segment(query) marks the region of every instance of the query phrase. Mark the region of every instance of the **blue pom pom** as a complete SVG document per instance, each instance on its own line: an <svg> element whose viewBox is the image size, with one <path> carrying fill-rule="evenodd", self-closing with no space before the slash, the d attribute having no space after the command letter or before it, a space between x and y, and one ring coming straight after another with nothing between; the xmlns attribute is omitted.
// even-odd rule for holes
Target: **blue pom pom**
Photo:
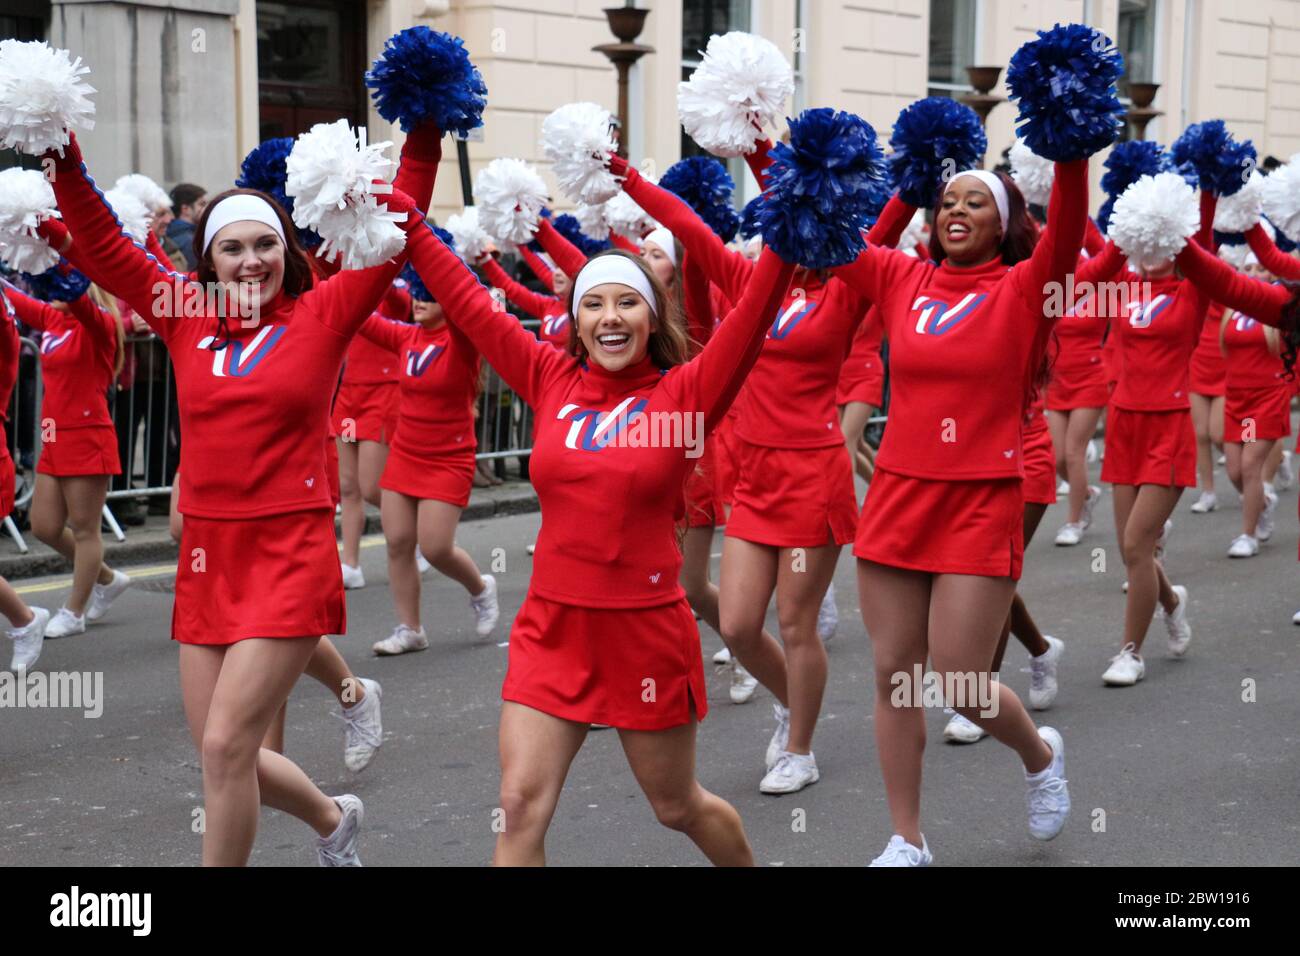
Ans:
<svg viewBox="0 0 1300 956"><path fill-rule="evenodd" d="M1173 161L1181 167L1186 166L1194 169L1201 188L1212 192L1221 197L1234 195L1244 186L1255 167L1256 151L1251 141L1237 142L1221 120L1212 120L1191 125L1177 140L1171 149Z"/></svg>
<svg viewBox="0 0 1300 956"><path fill-rule="evenodd" d="M423 26L416 26L401 31L388 39L382 54L365 77L380 116L391 122L399 122L402 130L406 132L429 120L442 131L464 134L483 125L482 113L486 106L487 88L479 71L472 63L461 39Z"/></svg>
<svg viewBox="0 0 1300 956"><path fill-rule="evenodd" d="M1123 71L1123 59L1111 40L1095 28L1079 24L1056 25L1049 31L1038 31L1038 38L1025 44L1013 55L1007 71L1006 84L1012 99L1019 100L1018 133L1035 154L1055 162L1066 162L1085 158L1113 143L1123 128L1124 110L1117 97L1115 83Z"/></svg>
<svg viewBox="0 0 1300 956"><path fill-rule="evenodd" d="M1246 239L1244 234L1240 233L1226 233L1218 230L1214 230L1214 235L1215 241L1218 246L1236 246L1246 244Z"/></svg>
<svg viewBox="0 0 1300 956"><path fill-rule="evenodd" d="M901 111L894 125L890 144L894 150L889 159L890 171L901 199L914 207L928 208L935 202L945 176L978 167L987 148L987 137L977 114L967 106L945 97L931 97L914 102Z"/></svg>
<svg viewBox="0 0 1300 956"><path fill-rule="evenodd" d="M1112 215L1116 197L1108 197L1099 209L1098 213L1095 219L1098 228L1103 235L1108 235L1109 227L1109 222Z"/></svg>
<svg viewBox="0 0 1300 956"><path fill-rule="evenodd" d="M555 229L567 240L582 251L584 255L590 257L610 247L610 242L594 240L582 232L579 222L573 215L563 214L553 219L552 223Z"/></svg>
<svg viewBox="0 0 1300 956"><path fill-rule="evenodd" d="M73 302L85 294L91 283L87 277L70 266L66 259L60 258L59 264L40 274L20 273L31 291L33 296L47 302Z"/></svg>
<svg viewBox="0 0 1300 956"><path fill-rule="evenodd" d="M761 229L758 219L758 209L762 198L761 194L746 204L741 214L741 224L739 228L739 234L744 240L749 240L760 234Z"/></svg>
<svg viewBox="0 0 1300 956"><path fill-rule="evenodd" d="M235 187L255 189L265 193L292 218L294 202L285 192L286 172L286 160L293 147L294 140L290 136L267 139L250 151L241 165L241 172L235 183ZM313 230L295 227L299 242L306 249L315 249L323 242L322 238Z"/></svg>
<svg viewBox="0 0 1300 956"><path fill-rule="evenodd" d="M784 260L812 269L833 267L853 261L865 246L860 227L873 210L883 205L881 197L887 190L884 159L873 128L858 116L825 108L808 110L789 123L790 145L779 144L773 149L768 188L756 213L765 243Z"/></svg>
<svg viewBox="0 0 1300 956"><path fill-rule="evenodd" d="M1112 200L1120 195L1144 175L1154 175L1171 169L1171 163L1161 144L1148 140L1136 140L1118 144L1111 152L1104 164L1107 171L1101 179L1101 188Z"/></svg>
<svg viewBox="0 0 1300 956"><path fill-rule="evenodd" d="M734 183L722 163L711 157L692 157L677 162L664 173L658 185L676 195L693 208L705 223L725 242L731 242L740 226L740 218L732 205Z"/></svg>
<svg viewBox="0 0 1300 956"><path fill-rule="evenodd" d="M430 226L431 231L449 248L454 252L458 252L453 235L447 230L431 223Z"/></svg>
<svg viewBox="0 0 1300 956"><path fill-rule="evenodd" d="M1296 250L1298 244L1293 241L1269 220L1275 231L1275 243L1281 251L1288 254Z"/></svg>
<svg viewBox="0 0 1300 956"><path fill-rule="evenodd" d="M437 302L430 292L413 266L408 262L399 273L399 277L406 282L408 291L413 300L423 302ZM442 231L435 228L435 233Z"/></svg>

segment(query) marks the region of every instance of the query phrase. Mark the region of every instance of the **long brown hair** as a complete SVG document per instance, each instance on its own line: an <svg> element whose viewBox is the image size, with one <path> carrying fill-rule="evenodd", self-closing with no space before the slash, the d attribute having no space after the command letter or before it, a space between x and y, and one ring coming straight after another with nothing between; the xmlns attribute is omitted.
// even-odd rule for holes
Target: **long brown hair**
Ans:
<svg viewBox="0 0 1300 956"><path fill-rule="evenodd" d="M654 309L657 315L658 328L650 334L647 349L648 355L659 368L664 369L686 363L690 354L689 341L678 297L671 295L641 258L621 249L608 249L592 257L619 256L633 263L645 276L655 296ZM578 320L574 301L575 283L571 283L566 296L566 305L570 318L569 353L585 363L589 357L578 333Z"/></svg>

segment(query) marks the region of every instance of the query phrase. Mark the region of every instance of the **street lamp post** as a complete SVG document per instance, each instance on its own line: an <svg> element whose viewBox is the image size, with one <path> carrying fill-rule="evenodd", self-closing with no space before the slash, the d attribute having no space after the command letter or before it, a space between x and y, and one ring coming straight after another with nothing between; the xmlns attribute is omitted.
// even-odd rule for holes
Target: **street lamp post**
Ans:
<svg viewBox="0 0 1300 956"><path fill-rule="evenodd" d="M629 121L628 79L631 66L646 54L655 52L653 47L635 42L643 29L645 19L650 10L636 8L633 0L627 0L624 6L604 9L611 31L619 42L597 45L592 50L604 54L616 68L618 75L618 118L620 126L618 140L618 155L627 159L626 136Z"/></svg>
<svg viewBox="0 0 1300 956"><path fill-rule="evenodd" d="M973 109L979 117L982 125L986 126L987 117L993 108L1005 101L1005 97L992 94L992 89L997 84L1002 68L998 66L967 66L966 70L968 77L975 92L959 97L959 101ZM982 166L984 159L982 155L980 161Z"/></svg>
<svg viewBox="0 0 1300 956"><path fill-rule="evenodd" d="M1145 139L1145 132L1150 121L1164 112L1150 107L1160 86L1158 83L1128 83L1128 90L1132 105L1127 112L1127 121L1132 124L1134 139Z"/></svg>

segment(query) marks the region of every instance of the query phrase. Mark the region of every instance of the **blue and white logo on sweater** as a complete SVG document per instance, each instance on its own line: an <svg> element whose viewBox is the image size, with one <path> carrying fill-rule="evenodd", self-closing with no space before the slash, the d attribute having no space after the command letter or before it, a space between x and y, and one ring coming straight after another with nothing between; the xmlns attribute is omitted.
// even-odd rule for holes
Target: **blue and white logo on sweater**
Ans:
<svg viewBox="0 0 1300 956"><path fill-rule="evenodd" d="M445 349L445 345L436 345L430 344L421 351L411 349L407 351L405 371L407 376L415 378L422 377L424 373L432 363Z"/></svg>
<svg viewBox="0 0 1300 956"><path fill-rule="evenodd" d="M55 352L69 340L75 330L73 329L68 329L61 333L42 332L40 343L40 351L42 355L49 355Z"/></svg>
<svg viewBox="0 0 1300 956"><path fill-rule="evenodd" d="M788 337L800 323L816 309L818 303L801 298L797 298L779 312L768 333L768 338L782 340Z"/></svg>
<svg viewBox="0 0 1300 956"><path fill-rule="evenodd" d="M213 352L212 374L217 377L248 377L269 354L283 335L286 326L269 325L260 329L254 338L247 343L232 341ZM209 336L199 341L198 348L207 350L215 340L215 336Z"/></svg>
<svg viewBox="0 0 1300 956"><path fill-rule="evenodd" d="M954 305L928 296L919 296L913 304L912 311L917 314L915 329L917 334L937 336L944 335L973 314L987 298L987 293L969 293Z"/></svg>

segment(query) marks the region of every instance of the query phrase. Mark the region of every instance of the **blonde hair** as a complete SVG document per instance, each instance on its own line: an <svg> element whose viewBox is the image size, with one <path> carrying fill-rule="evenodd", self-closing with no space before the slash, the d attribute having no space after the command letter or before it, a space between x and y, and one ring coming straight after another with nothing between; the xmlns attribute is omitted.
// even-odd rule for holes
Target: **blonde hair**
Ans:
<svg viewBox="0 0 1300 956"><path fill-rule="evenodd" d="M94 303L113 318L113 325L115 332L115 339L114 378L120 374L125 364L125 331L120 311L115 297L111 295L97 285L92 283L87 294Z"/></svg>
<svg viewBox="0 0 1300 956"><path fill-rule="evenodd" d="M654 310L658 318L658 327L650 334L646 352L658 367L664 369L683 364L690 358L690 345L680 304L680 281L675 283L677 295L670 294L646 263L640 257L621 249L610 249L597 254L593 259L605 256L620 256L635 264L645 276L655 296ZM568 352L584 363L588 358L588 353L578 333L578 320L574 300L575 284L571 282L566 298L566 307L571 318Z"/></svg>

